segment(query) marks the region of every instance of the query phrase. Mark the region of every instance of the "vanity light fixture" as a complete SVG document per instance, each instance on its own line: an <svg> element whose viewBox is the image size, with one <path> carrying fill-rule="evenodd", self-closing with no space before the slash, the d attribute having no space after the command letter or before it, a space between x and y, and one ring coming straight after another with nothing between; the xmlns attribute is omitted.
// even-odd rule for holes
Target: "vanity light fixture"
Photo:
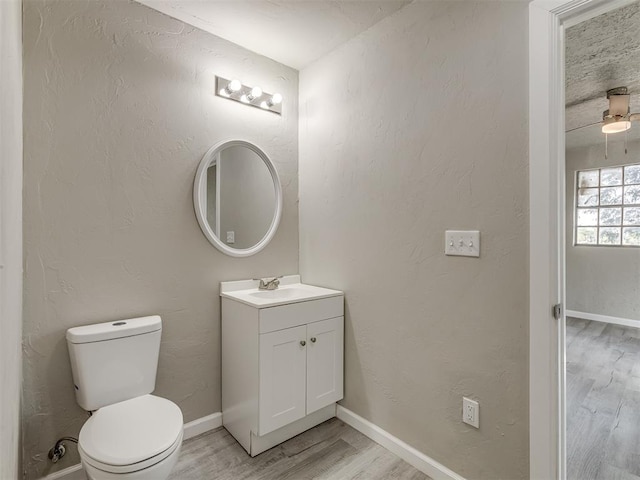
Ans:
<svg viewBox="0 0 640 480"><path fill-rule="evenodd" d="M279 114L282 114L282 102L283 98L281 94L277 93L271 94L264 92L261 87L257 86L251 87L243 84L237 80L229 80L216 75L216 95L221 97L240 102L244 104L256 107Z"/></svg>

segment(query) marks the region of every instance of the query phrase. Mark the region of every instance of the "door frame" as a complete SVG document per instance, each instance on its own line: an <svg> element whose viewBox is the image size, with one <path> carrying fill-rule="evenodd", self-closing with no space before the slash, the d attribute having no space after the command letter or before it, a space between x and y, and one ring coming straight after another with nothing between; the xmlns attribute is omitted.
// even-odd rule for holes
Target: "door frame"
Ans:
<svg viewBox="0 0 640 480"><path fill-rule="evenodd" d="M530 243L529 382L530 479L566 479L565 396L565 331L564 312L557 321L553 315L553 304L565 304L564 266L565 248L565 211L564 66L564 28L633 2L635 0L535 0L529 4L529 147Z"/></svg>
<svg viewBox="0 0 640 480"><path fill-rule="evenodd" d="M23 116L22 5L22 0L0 1L0 57L3 63L0 67L0 161L0 384L0 478L19 478L21 449L20 435L22 375L22 339L23 253L22 238Z"/></svg>

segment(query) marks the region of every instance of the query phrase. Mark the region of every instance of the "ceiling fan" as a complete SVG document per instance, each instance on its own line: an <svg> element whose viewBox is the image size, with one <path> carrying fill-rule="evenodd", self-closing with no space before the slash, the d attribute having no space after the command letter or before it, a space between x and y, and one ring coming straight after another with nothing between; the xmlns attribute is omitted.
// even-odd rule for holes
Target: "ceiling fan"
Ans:
<svg viewBox="0 0 640 480"><path fill-rule="evenodd" d="M630 113L630 96L627 87L617 87L607 91L607 98L609 101L609 109L603 112L602 132L606 134L617 133L630 129L632 121L640 120L640 113Z"/></svg>
<svg viewBox="0 0 640 480"><path fill-rule="evenodd" d="M606 93L609 104L609 108L603 112L602 121L593 123L568 130L567 133L576 130L600 124L602 127L602 133L609 134L624 132L630 129L632 121L640 121L640 113L630 113L630 95L626 86L609 89Z"/></svg>

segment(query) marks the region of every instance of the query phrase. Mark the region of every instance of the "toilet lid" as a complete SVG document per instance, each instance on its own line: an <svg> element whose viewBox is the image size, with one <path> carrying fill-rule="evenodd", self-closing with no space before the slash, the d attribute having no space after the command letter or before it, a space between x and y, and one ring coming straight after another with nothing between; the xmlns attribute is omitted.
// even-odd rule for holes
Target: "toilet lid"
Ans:
<svg viewBox="0 0 640 480"><path fill-rule="evenodd" d="M123 466L141 462L159 454L173 446L182 432L183 426L183 417L180 408L171 401L151 395L146 395L100 408L89 418L80 431L79 443L86 455L104 464L116 466Z"/></svg>

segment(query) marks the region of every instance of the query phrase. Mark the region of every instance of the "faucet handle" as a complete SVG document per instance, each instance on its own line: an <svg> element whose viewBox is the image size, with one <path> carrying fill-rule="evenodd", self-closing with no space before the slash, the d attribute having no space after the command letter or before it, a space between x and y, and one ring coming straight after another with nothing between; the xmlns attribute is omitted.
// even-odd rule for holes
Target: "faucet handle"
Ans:
<svg viewBox="0 0 640 480"><path fill-rule="evenodd" d="M264 279L260 278L253 278L252 280L261 282L260 283L258 288L261 289L265 289L267 284Z"/></svg>
<svg viewBox="0 0 640 480"><path fill-rule="evenodd" d="M254 281L268 282L272 282L279 279L283 278L283 275L279 276L273 277L255 278L251 279Z"/></svg>
<svg viewBox="0 0 640 480"><path fill-rule="evenodd" d="M276 276L278 277L273 277L269 280L265 279L257 279L255 278L252 280L257 281L259 280L259 289L265 289L272 290L278 287L280 283L279 279L283 277L281 276Z"/></svg>

